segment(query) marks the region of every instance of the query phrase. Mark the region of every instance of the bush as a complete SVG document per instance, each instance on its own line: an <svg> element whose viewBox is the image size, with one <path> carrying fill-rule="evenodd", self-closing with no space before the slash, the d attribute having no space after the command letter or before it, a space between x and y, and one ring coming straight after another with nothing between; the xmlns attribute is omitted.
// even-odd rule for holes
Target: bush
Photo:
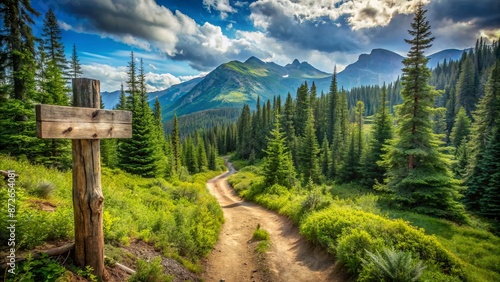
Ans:
<svg viewBox="0 0 500 282"><path fill-rule="evenodd" d="M361 259L363 264L363 268L358 281L367 281L406 282L418 281L425 268L421 261L415 262L412 258L411 253L402 251L398 251L393 248L392 249L384 248L382 255L378 250L375 254L367 250L365 251L369 259Z"/></svg>
<svg viewBox="0 0 500 282"><path fill-rule="evenodd" d="M131 276L128 281L131 282L168 282L174 279L170 276L163 274L163 267L161 264L161 258L157 257L150 262L140 259L137 262L137 266L136 273Z"/></svg>
<svg viewBox="0 0 500 282"><path fill-rule="evenodd" d="M337 258L346 266L348 271L354 274L358 272L361 268L362 262L364 257L366 257L366 250L372 250L370 251L381 249L383 243L381 239L377 239L373 237L364 230L355 229L348 235L340 237L338 241L337 252Z"/></svg>
<svg viewBox="0 0 500 282"><path fill-rule="evenodd" d="M392 220L376 215L356 210L350 207L343 207L333 206L329 208L312 214L303 221L300 227L301 233L307 238L326 247L330 253L336 254L337 248L340 248L340 242L342 242L342 248L347 251L355 248L350 246L351 242L357 242L361 245L370 239L363 231L372 237L378 238L383 241L386 246L393 247L398 250L410 252L419 256L419 258L437 264L442 272L457 275L462 278L464 277L463 271L464 265L462 261L443 247L434 236L425 235L424 230L413 227L403 220ZM355 234L351 239L343 238L351 234ZM345 261L351 263L349 256L345 256ZM356 228L359 232L355 233ZM356 264L355 260L352 264Z"/></svg>

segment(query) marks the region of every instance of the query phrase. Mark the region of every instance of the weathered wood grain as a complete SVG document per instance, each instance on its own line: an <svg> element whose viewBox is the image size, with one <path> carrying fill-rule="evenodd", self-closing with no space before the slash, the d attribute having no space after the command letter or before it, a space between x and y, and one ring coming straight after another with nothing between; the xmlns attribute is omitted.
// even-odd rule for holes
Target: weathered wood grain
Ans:
<svg viewBox="0 0 500 282"><path fill-rule="evenodd" d="M88 265L92 267L94 273L100 281L104 278L104 247L103 224L103 212L104 198L101 185L100 154L100 140L74 139L72 142L73 166L73 199L75 230L75 262L77 266L84 268ZM75 107L83 107L100 108L100 92L98 80L84 79L73 79L73 95Z"/></svg>
<svg viewBox="0 0 500 282"><path fill-rule="evenodd" d="M84 108L44 105L39 104L35 106L36 113L37 137L42 138L58 139L62 138L67 139L91 139L114 138L132 138L132 113L129 111L103 110L92 108Z"/></svg>

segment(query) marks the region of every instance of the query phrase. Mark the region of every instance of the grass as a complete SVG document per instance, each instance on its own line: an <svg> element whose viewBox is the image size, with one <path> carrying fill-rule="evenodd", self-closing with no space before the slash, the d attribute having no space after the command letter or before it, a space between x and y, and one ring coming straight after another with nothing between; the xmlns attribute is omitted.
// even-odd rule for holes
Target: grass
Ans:
<svg viewBox="0 0 500 282"><path fill-rule="evenodd" d="M224 94L220 94L213 98L212 101L220 101L224 103L243 103L249 100L249 99L248 95L238 91L233 91Z"/></svg>
<svg viewBox="0 0 500 282"><path fill-rule="evenodd" d="M254 240L259 241L258 246L257 244L256 251L259 253L266 253L270 246L270 236L268 232L260 227L260 225L258 225L256 229L253 233L252 238Z"/></svg>
<svg viewBox="0 0 500 282"><path fill-rule="evenodd" d="M178 260L190 269L199 270L199 259L207 254L215 244L224 219L222 211L216 200L206 189L206 181L222 172L218 171L206 172L190 176L185 180L166 180L161 178L151 179L141 178L119 170L102 167L101 183L105 202L103 216L103 228L106 247L106 255L116 260L121 259L119 249L121 245L126 245L133 239L140 239L153 245L166 255ZM72 172L64 172L30 164L24 161L17 161L7 156L0 156L0 170L14 170L19 176L16 182L16 204L17 234L16 247L19 251L32 249L48 241L61 240L73 240L74 225L73 220L72 187ZM0 183L0 202L5 202L8 196L5 181ZM51 206L54 211L44 211L39 204ZM0 232L0 241L8 240L6 232ZM7 213L0 213L0 221L5 222Z"/></svg>
<svg viewBox="0 0 500 282"><path fill-rule="evenodd" d="M427 268L421 278L422 281L500 281L500 238L494 235L488 231L488 224L478 219L470 217L470 225L461 225L448 221L407 211L396 210L387 205L384 196L355 184L335 185L316 187L316 192L312 193L304 188L297 187L277 193L271 192L278 189L263 186L259 167L247 166L229 178L229 182L241 196L254 201L291 218L297 225L302 226L307 218L319 214L329 206L335 210L344 209L347 215L361 212L369 218L377 216L392 227L399 228L407 225L411 227L408 231L430 245L436 244L438 250L442 249L451 262L456 263L455 275L451 276L438 265L430 261L426 261ZM364 242L376 250L382 251L381 246L387 243L379 240L381 233L363 233L363 230L377 230L378 219L372 223L352 225L362 233L352 233L346 229L346 236L341 245L344 251L356 250L356 242ZM317 210L311 210L312 205L307 205L308 201L318 199L322 203ZM334 240L331 245L324 246L335 255L338 242ZM321 222L312 223L313 228L323 228ZM403 245L399 242L400 247L412 249L419 246ZM332 217L332 213L324 212L324 219ZM416 227L423 231L410 231ZM249 165L241 161L240 166ZM420 237L419 232L424 235L428 237ZM409 239L402 237L403 242ZM358 225L366 226L358 229Z"/></svg>

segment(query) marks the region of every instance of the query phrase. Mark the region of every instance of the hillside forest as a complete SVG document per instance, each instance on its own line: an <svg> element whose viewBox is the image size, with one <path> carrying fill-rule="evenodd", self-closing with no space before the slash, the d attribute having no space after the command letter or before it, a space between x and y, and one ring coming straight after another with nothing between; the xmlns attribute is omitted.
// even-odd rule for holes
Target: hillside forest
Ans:
<svg viewBox="0 0 500 282"><path fill-rule="evenodd" d="M290 218L306 239L323 248L340 262L350 281L500 281L500 68L500 47L498 41L488 44L481 38L457 60L445 61L429 70L425 53L434 40L424 7L419 5L405 41L409 47L400 78L378 85L355 87L347 90L337 83L337 72L332 73L330 91L318 93L315 83L304 82L294 93L285 93L265 101L258 98L256 107L229 108L223 111L205 111L164 121L160 101L148 102L143 59L131 52L127 67L127 80L123 82L117 110L130 110L133 114L132 138L101 140L102 181L106 202L104 216L105 251L109 267L118 261L129 260L138 271L128 281L171 281L177 273L165 273L162 264L167 258L195 273L203 271L202 260L214 247L224 221L221 207L205 187L205 182L226 170L222 156L227 156L239 171L228 180L239 195ZM67 140L36 139L35 104L72 105L71 80L82 76L77 47L73 45L71 58L65 58L60 28L51 9L44 16L42 36L37 39L32 33L33 17L41 16L26 0L3 3L0 46L0 170L14 170L18 176L16 205L18 226L17 250L24 252L73 239L71 193L71 143ZM71 281L76 277L95 282L91 269L77 269L70 260L43 257L27 259L20 265L16 276L6 276L7 281ZM163 255L148 263L125 250L139 241L155 246ZM8 201L7 182L2 182L0 192L2 206ZM7 242L9 234L2 229L1 242ZM8 222L7 213L0 213L0 222Z"/></svg>

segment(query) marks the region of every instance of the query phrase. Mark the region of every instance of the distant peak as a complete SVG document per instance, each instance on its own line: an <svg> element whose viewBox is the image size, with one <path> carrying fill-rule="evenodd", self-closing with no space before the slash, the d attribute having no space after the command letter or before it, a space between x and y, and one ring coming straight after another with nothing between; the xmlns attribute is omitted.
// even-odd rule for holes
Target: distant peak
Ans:
<svg viewBox="0 0 500 282"><path fill-rule="evenodd" d="M297 59L295 59L292 63L292 65L300 65L300 61Z"/></svg>
<svg viewBox="0 0 500 282"><path fill-rule="evenodd" d="M245 63L263 63L263 61L262 61L256 57L255 56L251 56L250 58L245 61Z"/></svg>

